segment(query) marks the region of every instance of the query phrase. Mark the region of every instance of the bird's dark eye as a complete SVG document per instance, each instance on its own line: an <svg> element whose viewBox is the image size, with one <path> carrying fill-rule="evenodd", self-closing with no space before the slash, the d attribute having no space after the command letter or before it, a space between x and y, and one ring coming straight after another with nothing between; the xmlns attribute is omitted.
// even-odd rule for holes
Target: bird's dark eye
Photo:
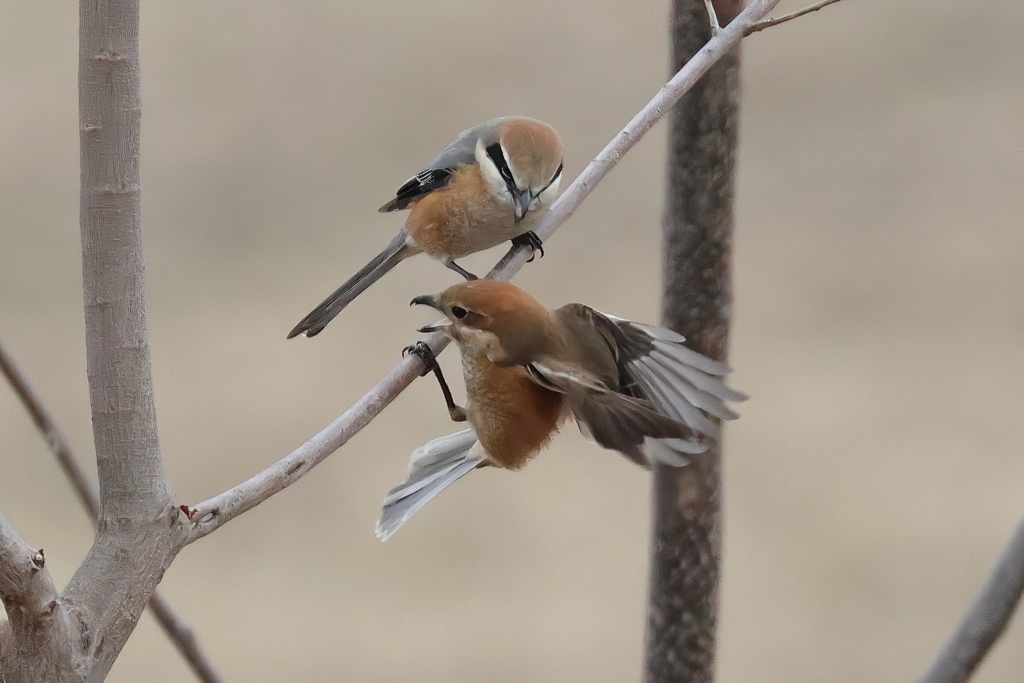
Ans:
<svg viewBox="0 0 1024 683"><path fill-rule="evenodd" d="M457 319L461 319L465 318L468 314L467 310L461 307L457 306L452 306L451 311L452 315Z"/></svg>

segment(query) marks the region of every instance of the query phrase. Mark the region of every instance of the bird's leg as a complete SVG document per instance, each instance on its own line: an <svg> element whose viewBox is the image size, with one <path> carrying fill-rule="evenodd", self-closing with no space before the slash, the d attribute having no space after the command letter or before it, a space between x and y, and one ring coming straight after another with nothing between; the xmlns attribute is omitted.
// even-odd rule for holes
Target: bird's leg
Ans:
<svg viewBox="0 0 1024 683"><path fill-rule="evenodd" d="M541 257L544 258L544 253L543 242L536 233L532 231L528 231L512 239L511 242L514 246L529 246L533 252L539 252ZM531 262L535 259L533 254L527 262Z"/></svg>
<svg viewBox="0 0 1024 683"><path fill-rule="evenodd" d="M463 276L468 281L478 280L479 278L475 275L467 271L460 266L449 256L441 259L441 262L448 268Z"/></svg>
<svg viewBox="0 0 1024 683"><path fill-rule="evenodd" d="M437 379L445 399L451 419L456 422L463 422L467 420L465 409L455 404L453 397L433 352L425 342L420 341L403 349L403 355L414 354L420 358L425 367L420 376L424 376L432 371Z"/></svg>

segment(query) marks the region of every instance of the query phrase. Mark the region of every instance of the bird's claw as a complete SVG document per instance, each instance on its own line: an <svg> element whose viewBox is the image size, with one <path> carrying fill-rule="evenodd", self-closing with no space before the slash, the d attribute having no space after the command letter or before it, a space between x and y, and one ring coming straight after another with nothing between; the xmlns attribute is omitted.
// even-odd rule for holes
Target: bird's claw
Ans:
<svg viewBox="0 0 1024 683"><path fill-rule="evenodd" d="M421 377L430 373L437 365L436 358L432 350L426 342L419 341L412 345L405 347L402 352L403 357L413 354L420 358L424 365L424 369L420 374Z"/></svg>
<svg viewBox="0 0 1024 683"><path fill-rule="evenodd" d="M543 259L545 253L542 241L536 233L531 230L516 237L511 240L512 244L516 246L529 246L534 253L538 252ZM530 257L527 262L533 262L535 254Z"/></svg>

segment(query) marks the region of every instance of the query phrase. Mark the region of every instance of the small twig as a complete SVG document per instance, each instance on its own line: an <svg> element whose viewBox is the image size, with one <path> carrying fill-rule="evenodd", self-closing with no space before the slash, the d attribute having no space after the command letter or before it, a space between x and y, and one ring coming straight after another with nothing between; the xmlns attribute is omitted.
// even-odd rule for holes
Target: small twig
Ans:
<svg viewBox="0 0 1024 683"><path fill-rule="evenodd" d="M713 0L703 0L709 17L712 37L717 36L721 29L713 3Z"/></svg>
<svg viewBox="0 0 1024 683"><path fill-rule="evenodd" d="M420 358L406 357L354 405L310 440L268 468L233 488L195 506L191 517L193 526L188 543L204 537L235 517L254 507L293 484L367 425L422 373L424 366ZM543 242L567 220L590 193L621 159L721 57L730 51L743 37L747 29L765 16L778 4L779 0L753 0L750 5L697 52L654 97L605 147L576 178L539 221L534 231ZM533 249L523 244L510 249L489 274L492 279L509 280L526 262ZM425 340L437 356L450 341L441 333L434 333Z"/></svg>
<svg viewBox="0 0 1024 683"><path fill-rule="evenodd" d="M1024 591L1024 519L1022 519L994 567L986 583L952 635L919 683L963 683L968 680L975 669L1005 629Z"/></svg>
<svg viewBox="0 0 1024 683"><path fill-rule="evenodd" d="M829 5L839 2L839 0L822 0L802 9L782 16L777 18L771 18L755 23L746 29L744 35L745 36L800 17L819 10ZM705 0L705 2L710 2L710 0Z"/></svg>
<svg viewBox="0 0 1024 683"><path fill-rule="evenodd" d="M39 430L70 481L80 501L95 525L99 514L99 495L87 478L62 431L54 418L5 348L0 342L0 371L6 378ZM159 594L155 590L150 597L149 607L165 632L191 667L199 680L205 683L224 683L199 644L192 629L187 626Z"/></svg>

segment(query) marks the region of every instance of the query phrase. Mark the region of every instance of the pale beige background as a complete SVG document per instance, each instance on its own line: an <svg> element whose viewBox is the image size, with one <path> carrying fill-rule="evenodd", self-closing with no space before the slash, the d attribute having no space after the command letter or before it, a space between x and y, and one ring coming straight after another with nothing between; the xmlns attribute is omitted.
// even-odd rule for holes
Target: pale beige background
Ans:
<svg viewBox="0 0 1024 683"><path fill-rule="evenodd" d="M950 630L1024 509L1024 230L1024 6L1018 1L850 1L746 41L735 269L734 385L752 394L727 438L721 681L795 682L913 681ZM404 264L314 340L284 340L293 323L389 240L400 217L375 213L393 190L463 128L495 115L524 113L550 121L565 135L570 179L658 88L666 71L666 2L535 0L527 2L179 0L143 3L143 189L156 395L166 469L182 503L204 499L265 467L330 421L384 373L430 315L405 306L410 297L454 283L453 274L428 260ZM647 544L647 475L569 432L523 474L476 473L438 499L384 546L371 533L382 495L401 479L411 449L451 428L434 382L425 380L301 483L181 554L160 588L190 621L228 681L631 681L640 672ZM92 458L85 379L79 266L76 3L0 0L0 333L53 408L84 457ZM628 156L518 280L552 305L578 300L639 320L656 320L665 130L661 125ZM56 579L64 583L89 547L89 525L41 440L5 387L0 390L0 508L32 544L43 546ZM184 665L146 615L111 674L110 681L191 681ZM976 680L1019 681L1024 675L1024 622L1018 620ZM501 254L496 250L466 263L482 271Z"/></svg>

